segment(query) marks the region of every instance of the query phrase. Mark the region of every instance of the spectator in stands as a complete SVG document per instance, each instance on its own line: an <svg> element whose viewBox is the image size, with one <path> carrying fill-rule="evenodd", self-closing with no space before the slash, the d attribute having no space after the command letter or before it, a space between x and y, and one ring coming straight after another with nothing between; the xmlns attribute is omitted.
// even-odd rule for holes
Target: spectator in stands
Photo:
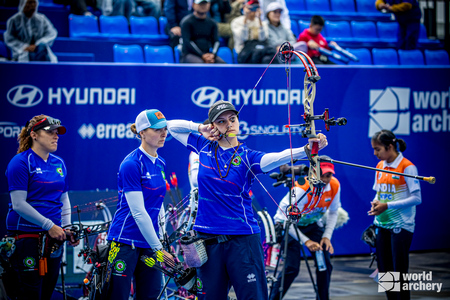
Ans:
<svg viewBox="0 0 450 300"><path fill-rule="evenodd" d="M234 48L238 54L238 63L268 63L267 59L271 54L271 50L267 46L268 28L267 24L262 22L260 17L261 15L261 11L258 0L250 0L244 5L243 9L244 15L236 18L231 22L231 28L233 33L234 43Z"/></svg>
<svg viewBox="0 0 450 300"><path fill-rule="evenodd" d="M38 0L21 0L19 4L19 12L12 16L7 22L7 27L4 33L4 40L7 45L12 50L13 60L22 61L46 61L57 62L57 58L51 50L50 47L57 36L57 31L46 16L37 12L39 3Z"/></svg>
<svg viewBox="0 0 450 300"><path fill-rule="evenodd" d="M70 13L77 15L83 15L90 16L93 14L88 10L87 6L92 6L90 7L96 8L97 6L97 1L95 0L70 0L66 2L68 3L66 4L70 5ZM66 3L65 1L62 2Z"/></svg>
<svg viewBox="0 0 450 300"><path fill-rule="evenodd" d="M218 28L216 22L207 15L210 9L210 0L194 0L193 7L193 14L186 16L181 22L182 39L183 43L181 63L225 63L221 58L216 55L220 45L218 35Z"/></svg>
<svg viewBox="0 0 450 300"><path fill-rule="evenodd" d="M135 4L134 0L102 0L101 7L104 16L116 16L120 15L124 16L129 20L130 16L135 13Z"/></svg>
<svg viewBox="0 0 450 300"><path fill-rule="evenodd" d="M135 4L137 5L135 15L140 16L152 16L156 18L158 20L161 15L161 0L135 0Z"/></svg>
<svg viewBox="0 0 450 300"><path fill-rule="evenodd" d="M177 46L180 42L181 36L181 28L180 26L181 20L189 14L192 8L192 0L190 0L190 5L187 0L165 0L164 5L164 13L167 19L167 24L165 29L168 36L169 34L170 42L170 46L173 48Z"/></svg>
<svg viewBox="0 0 450 300"><path fill-rule="evenodd" d="M287 41L293 45L296 41L295 37L291 30L283 26L281 22L281 18L283 10L282 5L278 2L272 2L267 6L266 11L266 21L263 21L267 24L269 33L267 43L268 41L268 46L273 47L278 50L278 47L282 44Z"/></svg>
<svg viewBox="0 0 450 300"><path fill-rule="evenodd" d="M405 50L412 50L417 48L420 31L420 27L421 11L417 0L377 0L375 5L378 10L385 13L389 12L394 14L399 25L398 32L398 48Z"/></svg>
<svg viewBox="0 0 450 300"><path fill-rule="evenodd" d="M302 32L299 36L297 40L299 42L303 41L307 43L308 49L307 53L311 58L315 64L335 64L324 55L319 52L319 48L325 48L331 50L325 38L321 35L325 22L322 16L314 15L311 19L310 26ZM333 40L329 43L332 45L334 44L337 45Z"/></svg>
<svg viewBox="0 0 450 300"><path fill-rule="evenodd" d="M230 13L231 9L230 0L211 0L211 5L209 13L211 18L217 22L218 30L218 35L227 41L228 41L232 38L232 34L231 30L230 23L226 21L226 15ZM227 44L230 46L230 43Z"/></svg>
<svg viewBox="0 0 450 300"><path fill-rule="evenodd" d="M282 10L281 15L281 23L285 28L290 29L291 29L291 22L289 14L289 11L286 5L285 0L261 0L260 3L262 11L262 13L261 17L263 21L265 21L268 13L268 6L272 3L277 3L281 6Z"/></svg>
<svg viewBox="0 0 450 300"><path fill-rule="evenodd" d="M231 3L231 9L230 13L225 15L225 19L227 23L231 23L231 21L240 16L242 16L243 12L243 9L246 1L244 0L235 0L235 1Z"/></svg>

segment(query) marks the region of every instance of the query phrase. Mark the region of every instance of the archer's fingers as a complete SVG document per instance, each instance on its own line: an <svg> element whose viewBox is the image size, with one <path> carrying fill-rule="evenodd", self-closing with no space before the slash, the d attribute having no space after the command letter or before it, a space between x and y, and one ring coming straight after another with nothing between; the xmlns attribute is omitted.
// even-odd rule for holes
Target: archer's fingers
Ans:
<svg viewBox="0 0 450 300"><path fill-rule="evenodd" d="M324 134L320 133L318 134L319 142L319 150L323 149L324 148L328 145L327 137Z"/></svg>

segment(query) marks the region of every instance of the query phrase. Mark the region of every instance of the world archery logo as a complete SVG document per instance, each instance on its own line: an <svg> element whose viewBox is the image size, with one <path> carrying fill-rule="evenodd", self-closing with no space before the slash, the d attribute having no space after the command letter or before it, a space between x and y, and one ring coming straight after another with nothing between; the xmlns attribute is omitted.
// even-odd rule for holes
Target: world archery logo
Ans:
<svg viewBox="0 0 450 300"><path fill-rule="evenodd" d="M34 258L32 257L26 257L23 261L25 267L32 268L34 268L36 264L36 262Z"/></svg>
<svg viewBox="0 0 450 300"><path fill-rule="evenodd" d="M370 94L369 129L368 136L371 137L377 132L383 129L387 129L398 135L410 135L410 113L409 109L410 95L410 88L387 87L385 90L376 90L374 89L370 90Z"/></svg>
<svg viewBox="0 0 450 300"><path fill-rule="evenodd" d="M399 292L400 290L400 273L398 272L391 272L381 273L382 272L378 273L378 292Z"/></svg>
<svg viewBox="0 0 450 300"><path fill-rule="evenodd" d="M123 273L126 269L126 265L125 261L121 260L117 260L114 265L115 269L118 273Z"/></svg>
<svg viewBox="0 0 450 300"><path fill-rule="evenodd" d="M239 166L241 163L241 158L238 156L234 158L233 159L231 162L232 165Z"/></svg>
<svg viewBox="0 0 450 300"><path fill-rule="evenodd" d="M63 169L59 167L59 168L56 169L57 173L60 174L61 177L65 176L64 175L62 170Z"/></svg>

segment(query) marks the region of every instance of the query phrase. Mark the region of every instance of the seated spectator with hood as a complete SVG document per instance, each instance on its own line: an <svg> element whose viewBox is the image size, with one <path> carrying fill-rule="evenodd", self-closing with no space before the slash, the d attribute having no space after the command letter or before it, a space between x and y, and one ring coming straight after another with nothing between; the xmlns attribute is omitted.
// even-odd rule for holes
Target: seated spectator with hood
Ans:
<svg viewBox="0 0 450 300"><path fill-rule="evenodd" d="M44 15L37 12L39 3L38 0L21 0L19 4L19 12L8 19L6 30L4 33L4 40L6 45L11 49L13 59L21 62L32 61L46 61L57 62L57 58L50 48L57 36L57 32L50 20Z"/></svg>

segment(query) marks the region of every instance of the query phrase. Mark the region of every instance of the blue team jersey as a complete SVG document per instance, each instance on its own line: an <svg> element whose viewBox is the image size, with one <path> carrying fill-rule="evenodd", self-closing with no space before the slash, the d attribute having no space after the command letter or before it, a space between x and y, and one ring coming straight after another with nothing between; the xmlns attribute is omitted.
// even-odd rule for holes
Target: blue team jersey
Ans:
<svg viewBox="0 0 450 300"><path fill-rule="evenodd" d="M158 221L158 217L166 191L165 170L165 162L159 155L154 164L139 148L132 152L124 159L119 168L118 179L118 193L119 199L116 212L112 221L111 227L108 234L108 239L142 248L151 248L140 231L131 213L125 194L126 192L139 191L143 192L144 202L145 208L151 219L155 230L158 234L159 228Z"/></svg>
<svg viewBox="0 0 450 300"><path fill-rule="evenodd" d="M42 215L50 220L56 225L61 226L61 214L62 208L61 195L68 191L67 174L67 170L64 161L56 155L50 154L46 162L32 150L29 149L14 156L8 165L6 172L8 183L9 191L22 190L27 192L27 197L26 201ZM7 218L6 217L7 230L31 231L32 232L43 231L44 229L37 225L26 220L13 210L10 202Z"/></svg>
<svg viewBox="0 0 450 300"><path fill-rule="evenodd" d="M260 162L262 157L265 153L249 149L245 144L241 144L236 154L231 161L236 148L231 148L224 150L219 146L217 142L211 142L199 134L190 133L188 140L187 148L199 154L199 159L200 163L198 177L198 184L199 200L197 217L195 222L194 229L201 232L215 234L240 235L260 233L260 228L254 216L252 205L252 200L249 194L252 184L255 179L254 175L263 173L260 167ZM229 168L229 174L224 178L220 178L215 155L217 148L217 157L221 175L224 176Z"/></svg>

